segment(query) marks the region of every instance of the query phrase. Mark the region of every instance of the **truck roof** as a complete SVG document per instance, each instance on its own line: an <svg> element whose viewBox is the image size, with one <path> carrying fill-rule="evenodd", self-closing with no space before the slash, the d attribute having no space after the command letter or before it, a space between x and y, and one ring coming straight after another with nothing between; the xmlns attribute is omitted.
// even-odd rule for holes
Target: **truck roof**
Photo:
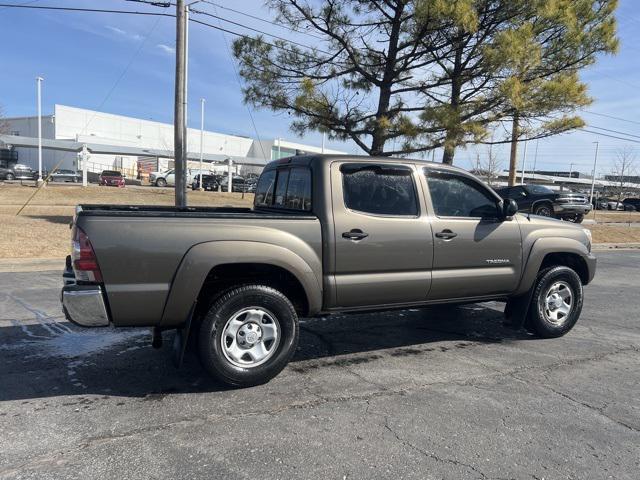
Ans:
<svg viewBox="0 0 640 480"><path fill-rule="evenodd" d="M299 155L287 157L271 161L265 166L265 170L275 168L281 165L296 165L321 167L325 164L336 160L353 162L354 163L411 163L418 164L425 167L443 170L449 170L469 175L469 172L461 168L445 164L438 162L434 162L420 159L376 156L335 154L310 154L308 155Z"/></svg>

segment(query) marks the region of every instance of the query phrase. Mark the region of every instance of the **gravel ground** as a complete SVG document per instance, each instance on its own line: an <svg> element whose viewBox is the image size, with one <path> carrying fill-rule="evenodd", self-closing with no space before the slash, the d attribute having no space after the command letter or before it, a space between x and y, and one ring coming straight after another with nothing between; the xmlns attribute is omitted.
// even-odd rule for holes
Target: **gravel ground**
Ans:
<svg viewBox="0 0 640 480"><path fill-rule="evenodd" d="M180 371L171 366L170 349L152 350L146 330L81 330L63 321L59 308L60 271L0 273L0 478L75 479L223 478L422 479L637 479L640 468L640 327L640 252L600 252L597 278L587 289L584 310L579 323L564 339L542 340L503 328L499 303L486 303L453 308L428 308L367 315L336 316L303 320L300 347L291 365L267 386L231 391L209 380L192 355Z"/></svg>

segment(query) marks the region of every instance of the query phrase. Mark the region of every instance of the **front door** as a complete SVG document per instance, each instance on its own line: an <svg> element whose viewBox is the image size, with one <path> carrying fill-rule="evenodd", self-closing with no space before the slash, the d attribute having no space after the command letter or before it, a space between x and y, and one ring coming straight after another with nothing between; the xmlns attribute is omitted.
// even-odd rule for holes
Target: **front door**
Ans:
<svg viewBox="0 0 640 480"><path fill-rule="evenodd" d="M501 220L501 201L495 194L471 176L451 171L426 168L422 171L426 177L433 213L431 221L434 235L434 253L432 284L429 300L462 298L509 293L517 288L521 272L522 254L520 227L516 218Z"/></svg>
<svg viewBox="0 0 640 480"><path fill-rule="evenodd" d="M331 166L331 177L334 223L334 277L336 292L336 306L345 308L352 307L392 305L425 301L430 287L433 249L432 234L426 213L421 206L415 167L401 164L380 162L371 164L336 162Z"/></svg>

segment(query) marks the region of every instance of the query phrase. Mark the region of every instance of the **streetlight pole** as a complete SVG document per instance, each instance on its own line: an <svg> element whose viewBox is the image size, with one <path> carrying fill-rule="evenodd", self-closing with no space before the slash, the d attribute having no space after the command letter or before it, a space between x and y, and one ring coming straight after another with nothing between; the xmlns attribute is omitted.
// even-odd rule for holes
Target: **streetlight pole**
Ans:
<svg viewBox="0 0 640 480"><path fill-rule="evenodd" d="M174 149L175 171L175 206L179 208L186 208L186 159L187 155L186 148L186 59L187 55L186 34L186 24L188 20L187 8L185 4L184 0L177 0L176 5L176 60L175 83L174 120Z"/></svg>
<svg viewBox="0 0 640 480"><path fill-rule="evenodd" d="M539 139L537 139L536 142L536 146L534 156L534 160L532 174L532 179L535 179L536 166L538 153L538 149Z"/></svg>
<svg viewBox="0 0 640 480"><path fill-rule="evenodd" d="M37 111L38 123L37 127L38 133L38 177L37 182L39 186L43 182L42 173L42 125L41 92L41 84L44 79L41 76L36 77L37 87Z"/></svg>
<svg viewBox="0 0 640 480"><path fill-rule="evenodd" d="M203 168L203 150L204 128L204 119L205 99L201 97L201 121L200 144L200 165L199 170L200 168L199 176L200 174L199 186L199 190L202 191L204 190L203 185L203 176L202 172Z"/></svg>
<svg viewBox="0 0 640 480"><path fill-rule="evenodd" d="M592 175L592 181L589 199L589 203L592 204L593 194L594 192L595 180L597 164L598 151L599 143L597 140L596 142L592 142L596 145L595 153L593 170Z"/></svg>
<svg viewBox="0 0 640 480"><path fill-rule="evenodd" d="M527 141L524 142L523 160L521 174L521 185L524 185L524 180L526 165L526 161L527 145Z"/></svg>

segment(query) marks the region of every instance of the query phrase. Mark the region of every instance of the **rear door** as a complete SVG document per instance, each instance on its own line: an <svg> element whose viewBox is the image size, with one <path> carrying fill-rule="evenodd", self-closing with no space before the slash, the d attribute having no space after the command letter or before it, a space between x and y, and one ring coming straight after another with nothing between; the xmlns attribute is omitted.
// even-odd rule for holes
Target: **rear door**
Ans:
<svg viewBox="0 0 640 480"><path fill-rule="evenodd" d="M432 234L426 213L421 205L415 167L398 163L351 163L347 162L334 162L331 166L332 205L334 224L334 276L337 306L344 308L419 302L426 300L430 284L433 249Z"/></svg>
<svg viewBox="0 0 640 480"><path fill-rule="evenodd" d="M429 300L461 298L507 293L515 289L519 281L522 262L522 254L520 229L516 217L501 222L499 213L500 199L484 185L471 176L451 171L425 168L424 172L433 213L431 221L434 234L434 251L432 283Z"/></svg>

